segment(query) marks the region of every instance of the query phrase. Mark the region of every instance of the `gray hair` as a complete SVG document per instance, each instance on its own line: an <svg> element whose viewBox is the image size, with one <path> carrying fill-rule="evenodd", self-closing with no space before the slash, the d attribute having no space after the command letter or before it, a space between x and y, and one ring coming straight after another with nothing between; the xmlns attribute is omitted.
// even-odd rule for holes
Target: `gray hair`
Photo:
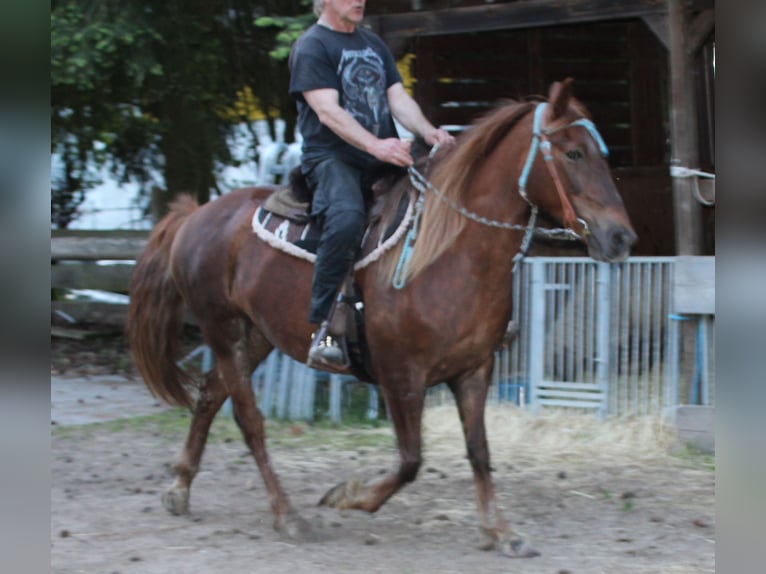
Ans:
<svg viewBox="0 0 766 574"><path fill-rule="evenodd" d="M313 7L313 11L315 15L319 18L324 8L325 0L314 0Z"/></svg>

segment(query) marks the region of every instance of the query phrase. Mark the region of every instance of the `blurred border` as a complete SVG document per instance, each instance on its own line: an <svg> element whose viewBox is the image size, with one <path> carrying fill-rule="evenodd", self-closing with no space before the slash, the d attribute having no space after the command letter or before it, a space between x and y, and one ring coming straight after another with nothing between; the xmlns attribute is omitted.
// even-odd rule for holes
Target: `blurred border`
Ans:
<svg viewBox="0 0 766 574"><path fill-rule="evenodd" d="M50 265L49 180L50 152L49 113L50 3L37 0L5 0L0 7L0 267L2 271L0 282L0 553L3 557L3 572L50 572L50 478L49 467L50 431L49 351Z"/></svg>
<svg viewBox="0 0 766 574"><path fill-rule="evenodd" d="M761 547L766 526L766 444L766 425L764 415L766 407L766 108L766 3L761 0L730 0L719 5L716 15L717 45L717 175L722 192L717 205L716 332L718 372L715 379L720 382L717 406L716 460L717 569L722 572L763 572Z"/></svg>

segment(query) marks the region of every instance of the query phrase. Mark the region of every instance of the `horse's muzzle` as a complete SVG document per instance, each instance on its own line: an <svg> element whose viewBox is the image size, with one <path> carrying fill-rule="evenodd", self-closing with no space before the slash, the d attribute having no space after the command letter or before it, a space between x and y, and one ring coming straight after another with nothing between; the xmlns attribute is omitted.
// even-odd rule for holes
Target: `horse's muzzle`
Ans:
<svg viewBox="0 0 766 574"><path fill-rule="evenodd" d="M624 260L629 256L631 248L637 240L637 236L633 230L627 227L619 226L614 226L599 232L598 230L594 230L588 239L588 247L590 256L597 260L609 262L619 262Z"/></svg>

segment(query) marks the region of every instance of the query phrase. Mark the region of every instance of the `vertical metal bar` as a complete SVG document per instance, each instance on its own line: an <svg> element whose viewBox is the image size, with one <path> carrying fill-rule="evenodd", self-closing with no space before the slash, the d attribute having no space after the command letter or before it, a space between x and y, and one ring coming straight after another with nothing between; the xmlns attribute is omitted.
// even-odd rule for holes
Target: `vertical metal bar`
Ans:
<svg viewBox="0 0 766 574"><path fill-rule="evenodd" d="M715 352L716 346L716 341L715 316L711 314L710 319L709 344L708 348L710 368L709 373L709 390L711 405L715 405L717 393L716 366L716 356Z"/></svg>
<svg viewBox="0 0 766 574"><path fill-rule="evenodd" d="M595 383L597 370L597 350L596 345L598 334L596 327L596 314L598 310L594 297L597 292L596 285L598 266L594 263L589 263L587 267L587 290L588 296L587 303L584 303L587 309L585 332L585 353L589 360L587 376L589 382Z"/></svg>
<svg viewBox="0 0 766 574"><path fill-rule="evenodd" d="M314 419L314 408L316 396L316 377L314 371L304 365L304 390L302 408L302 420L313 421Z"/></svg>
<svg viewBox="0 0 766 574"><path fill-rule="evenodd" d="M208 346L204 346L202 354L202 372L206 373L213 369L213 357L212 350Z"/></svg>
<svg viewBox="0 0 766 574"><path fill-rule="evenodd" d="M631 274L632 280L630 290L630 301L631 305L630 316L630 337L631 341L630 352L630 360L631 396L630 415L638 415L638 406L640 402L640 395L638 363L640 355L640 300L641 268L636 264L631 264Z"/></svg>
<svg viewBox="0 0 766 574"><path fill-rule="evenodd" d="M604 397L598 411L599 417L603 419L607 413L609 386L608 375L609 363L608 359L610 338L609 326L610 318L610 278L611 271L609 263L599 262L597 266L597 294L597 354L596 358L597 366L597 382Z"/></svg>
<svg viewBox="0 0 766 574"><path fill-rule="evenodd" d="M585 346L586 340L589 334L586 328L585 320L586 314L586 288L585 281L588 269L585 262L580 262L577 267L578 271L577 276L576 288L577 296L576 302L577 310L577 323L575 331L577 340L577 368L575 374L576 380L582 382L589 382L584 371L587 363L592 359L585 352Z"/></svg>
<svg viewBox="0 0 766 574"><path fill-rule="evenodd" d="M334 373L330 375L330 417L333 423L341 423L341 402L342 380L340 375Z"/></svg>
<svg viewBox="0 0 766 574"><path fill-rule="evenodd" d="M623 264L623 269L621 287L621 295L622 307L620 329L621 336L620 339L621 390L621 401L619 410L619 414L623 415L629 412L629 402L630 398L629 391L629 358L630 340L629 327L630 305L630 264L627 262Z"/></svg>
<svg viewBox="0 0 766 574"><path fill-rule="evenodd" d="M291 360L287 355L280 354L280 369L278 381L277 397L276 414L279 419L284 419L286 416L290 382L291 372L290 374Z"/></svg>
<svg viewBox="0 0 766 574"><path fill-rule="evenodd" d="M367 384L368 392L368 406L366 414L366 420L377 420L378 416L378 392L377 387L371 384Z"/></svg>
<svg viewBox="0 0 766 574"><path fill-rule="evenodd" d="M530 401L534 412L540 409L538 385L543 380L543 371L545 336L545 299L546 295L544 287L545 281L545 263L538 259L531 261L530 302L530 316L529 327L530 331L529 344L529 363Z"/></svg>
<svg viewBox="0 0 766 574"><path fill-rule="evenodd" d="M557 368L558 376L562 380L566 380L566 357L565 346L566 324L567 315L566 310L566 292L562 289L554 291L556 300L557 336L556 346L558 351L556 354L558 359L557 363L558 369ZM564 263L556 263L557 272L556 283L563 286L566 282L566 278L565 274L566 268Z"/></svg>
<svg viewBox="0 0 766 574"><path fill-rule="evenodd" d="M640 377L643 396L641 407L641 414L647 414L650 412L651 395L651 387L649 373L649 364L651 337L651 322L650 305L651 301L650 297L651 287L651 264L647 263L639 263L642 269L643 283L641 289L641 346Z"/></svg>
<svg viewBox="0 0 766 574"><path fill-rule="evenodd" d="M291 381L287 412L289 420L300 420L301 416L301 407L304 383L304 371L305 365L297 363L290 359L291 377Z"/></svg>
<svg viewBox="0 0 766 574"><path fill-rule="evenodd" d="M674 303L671 299L670 313L668 313L669 328L668 349L668 360L669 366L667 369L668 382L667 380L667 406L674 406L679 404L680 362L679 338L680 336L679 321L671 317L675 313ZM670 264L669 275L672 278L675 274L673 271L674 264ZM671 281L669 278L668 283L668 293L671 293Z"/></svg>
<svg viewBox="0 0 766 574"><path fill-rule="evenodd" d="M649 324L648 363L646 367L646 377L649 385L650 393L650 402L648 406L650 414L659 414L657 407L657 398L660 391L660 388L654 375L654 362L657 317L656 308L657 304L655 292L655 286L657 281L658 267L653 261L650 265L651 273L651 280L647 296L649 297L649 316L650 320Z"/></svg>
<svg viewBox="0 0 766 574"><path fill-rule="evenodd" d="M272 351L267 358L263 374L264 379L262 401L260 406L261 410L265 417L270 417L272 414L274 399L274 390L277 383L279 355L278 351Z"/></svg>
<svg viewBox="0 0 766 574"><path fill-rule="evenodd" d="M700 404L705 405L710 405L709 388L708 336L709 316L703 315L698 318L697 351L697 367L699 371L700 397Z"/></svg>
<svg viewBox="0 0 766 574"><path fill-rule="evenodd" d="M575 326L574 322L576 302L575 293L576 286L575 275L575 264L571 262L566 262L567 276L567 283L569 286L569 290L565 291L563 299L566 301L567 319L566 328L566 343L568 351L567 355L566 376L565 380L572 381L577 381L575 371L576 359Z"/></svg>
<svg viewBox="0 0 766 574"><path fill-rule="evenodd" d="M620 295L621 273L624 263L616 264L610 266L610 280L611 284L610 291L610 332L609 359L609 365L610 391L608 399L608 413L616 416L619 412L618 404L620 392L619 367L619 347L620 343L619 326L622 300Z"/></svg>
<svg viewBox="0 0 766 574"><path fill-rule="evenodd" d="M522 384L529 382L529 348L531 284L530 266L525 262L521 267L517 285L518 289L516 301L521 303L514 306L514 315L517 319L521 331L512 348L514 353L512 357L516 374L521 378ZM522 396L519 401L520 406L525 407L529 400L529 396Z"/></svg>

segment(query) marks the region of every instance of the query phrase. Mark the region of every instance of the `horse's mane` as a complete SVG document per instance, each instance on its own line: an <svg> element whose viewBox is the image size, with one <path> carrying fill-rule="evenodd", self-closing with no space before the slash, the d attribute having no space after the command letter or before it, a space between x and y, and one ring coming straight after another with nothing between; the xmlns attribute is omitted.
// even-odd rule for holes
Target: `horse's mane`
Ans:
<svg viewBox="0 0 766 574"><path fill-rule="evenodd" d="M521 118L535 107L535 102L506 100L502 106L482 116L474 122L471 128L458 137L454 147L442 155L437 153L426 176L434 187L446 198L460 204L460 198L471 184L476 172L490 153ZM466 219L431 193L427 192L431 197L426 201L421 220L417 240L414 245L406 276L408 281L426 268L452 245L465 225ZM401 249L397 249L381 268L382 278L386 281L391 281Z"/></svg>

